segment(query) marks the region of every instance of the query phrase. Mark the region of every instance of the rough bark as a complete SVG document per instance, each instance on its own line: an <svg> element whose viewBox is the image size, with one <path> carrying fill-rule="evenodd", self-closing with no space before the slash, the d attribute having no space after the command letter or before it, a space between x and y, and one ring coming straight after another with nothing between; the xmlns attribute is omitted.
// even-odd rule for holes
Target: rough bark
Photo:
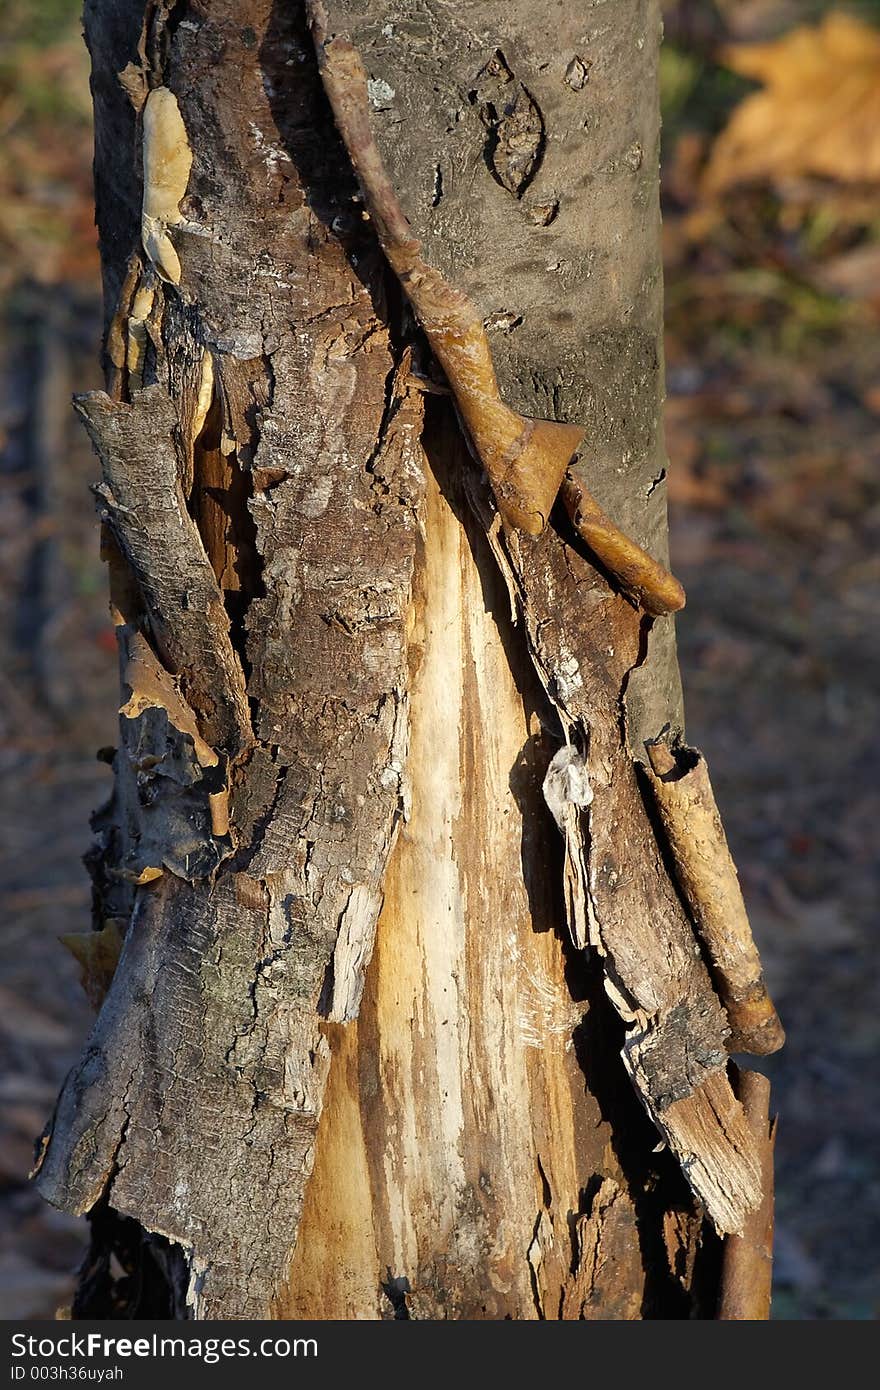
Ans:
<svg viewBox="0 0 880 1390"><path fill-rule="evenodd" d="M108 312L108 389L79 402L96 449L124 689L113 801L96 819L95 928L125 937L118 967L82 1060L65 1083L38 1175L48 1199L97 1216L90 1283L106 1300L110 1249L132 1262L129 1218L140 1224L171 1288L169 1308L196 1316L618 1317L712 1315L717 1232L739 1231L762 1198L760 1152L726 1076L728 1027L645 797L644 743L683 726L670 618L650 618L612 585L559 507L540 537L505 526L368 221L324 96L302 3L259 0L87 0L96 115L96 189ZM426 259L469 298L488 327L502 398L520 413L584 426L581 477L614 521L665 561L656 81L659 12L654 0L565 5L547 15L524 0L452 5L353 1L328 6L330 23L359 48L368 71L376 142ZM182 177L142 190L142 171L161 167L156 139Z"/></svg>

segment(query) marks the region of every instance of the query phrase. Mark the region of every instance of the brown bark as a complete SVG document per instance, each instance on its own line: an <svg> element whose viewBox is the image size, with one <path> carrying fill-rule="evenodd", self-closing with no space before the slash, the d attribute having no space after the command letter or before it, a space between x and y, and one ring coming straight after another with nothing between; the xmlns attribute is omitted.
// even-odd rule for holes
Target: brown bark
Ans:
<svg viewBox="0 0 880 1390"><path fill-rule="evenodd" d="M769 1114L770 1083L761 1073L746 1071L739 1074L737 1090L750 1126L759 1144L762 1157L763 1197L760 1206L748 1217L742 1235L727 1236L723 1257L718 1315L719 1320L767 1320L770 1316L774 1214L774 1153L776 1124Z"/></svg>
<svg viewBox="0 0 880 1390"><path fill-rule="evenodd" d="M108 389L79 402L96 449L124 689L113 801L96 820L95 928L124 935L121 959L89 1042L63 1090L38 1176L49 1200L94 1215L95 1245L77 1312L144 1312L132 1287L193 1316L678 1317L715 1312L717 1231L740 1231L761 1200L761 1149L727 1080L727 1023L644 798L636 761L665 726L682 731L670 618L641 614L585 548L560 507L540 536L514 530L468 448L439 371L409 315L363 207L324 95L302 4L268 0L89 0L85 11L96 107L96 187L108 308ZM501 399L522 419L549 418L588 437L577 468L610 517L660 562L665 561L655 65L660 21L654 0L623 0L601 17L570 3L548 18L523 1L422 7L331 3L327 22L363 55L379 154L425 257L485 322ZM137 1279L112 1285L112 1251Z"/></svg>

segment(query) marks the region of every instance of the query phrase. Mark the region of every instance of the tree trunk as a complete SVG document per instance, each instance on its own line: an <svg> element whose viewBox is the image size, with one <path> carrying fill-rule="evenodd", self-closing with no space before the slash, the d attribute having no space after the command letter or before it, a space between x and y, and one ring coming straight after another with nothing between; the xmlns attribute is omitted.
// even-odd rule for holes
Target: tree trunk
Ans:
<svg viewBox="0 0 880 1390"><path fill-rule="evenodd" d="M51 1202L93 1215L93 1243L74 1313L91 1316L525 1318L713 1317L724 1232L740 1232L767 1195L765 1155L728 1082L728 1026L711 949L703 953L652 795L646 741L681 749L682 717L671 617L650 617L600 567L559 507L538 537L503 523L445 384L378 241L325 95L304 6L296 0L86 0L96 117L96 194L105 281L108 389L77 402L103 467L98 491L121 657L122 703L113 800L96 817L94 933L74 943L93 994L112 978L93 1033L60 1098L37 1178ZM487 328L503 400L523 415L581 424L588 440L575 467L616 523L665 560L656 64L661 24L656 0L557 5L338 0L327 19L363 56L377 147L427 261L472 302Z"/></svg>

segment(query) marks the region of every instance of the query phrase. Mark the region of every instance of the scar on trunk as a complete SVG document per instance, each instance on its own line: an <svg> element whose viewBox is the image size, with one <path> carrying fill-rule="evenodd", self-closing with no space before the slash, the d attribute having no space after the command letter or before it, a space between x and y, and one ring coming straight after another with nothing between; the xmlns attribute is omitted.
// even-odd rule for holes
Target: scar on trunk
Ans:
<svg viewBox="0 0 880 1390"><path fill-rule="evenodd" d="M765 1056L780 1049L786 1037L764 980L759 953L754 942L736 870L728 846L704 759L698 751L681 746L673 748L662 738L646 745L649 764L646 772L664 832L674 860L675 873L708 956L717 991L725 1007L731 1027L730 1050Z"/></svg>
<svg viewBox="0 0 880 1390"><path fill-rule="evenodd" d="M368 210L384 254L398 278L448 380L461 417L474 448L489 477L502 518L508 525L538 536L546 526L567 471L584 439L582 426L522 417L501 399L488 340L480 315L468 298L421 258L421 247L401 206L371 132L367 78L359 53L346 36L328 36L328 18L321 0L306 0L321 76L340 134L360 182ZM653 615L682 608L685 593L679 583L655 560L615 527L586 489L577 483L579 512L586 519L578 531L608 572Z"/></svg>

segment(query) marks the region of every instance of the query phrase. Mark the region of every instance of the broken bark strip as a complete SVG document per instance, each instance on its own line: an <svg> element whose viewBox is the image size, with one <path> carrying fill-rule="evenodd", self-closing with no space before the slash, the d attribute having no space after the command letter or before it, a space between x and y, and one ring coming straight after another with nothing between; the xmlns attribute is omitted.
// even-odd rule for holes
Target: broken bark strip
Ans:
<svg viewBox="0 0 880 1390"><path fill-rule="evenodd" d="M738 1075L737 1092L762 1155L763 1197L761 1204L748 1218L741 1236L728 1236L724 1245L720 1298L717 1316L719 1320L766 1320L770 1317L774 1215L773 1159L776 1125L769 1117L770 1083L762 1073L741 1070Z"/></svg>
<svg viewBox="0 0 880 1390"><path fill-rule="evenodd" d="M656 616L679 611L685 606L686 596L682 586L669 571L616 527L577 478L570 471L563 481L561 491L562 501L577 532L604 566L647 613Z"/></svg>
<svg viewBox="0 0 880 1390"><path fill-rule="evenodd" d="M778 1051L786 1038L765 983L759 953L754 942L735 866L731 857L704 759L698 751L660 741L646 744L649 763L646 772L675 863L675 870L698 932L707 952L714 978L731 1024L730 1050L763 1055Z"/></svg>
<svg viewBox="0 0 880 1390"><path fill-rule="evenodd" d="M231 642L228 616L200 535L188 513L183 492L181 462L174 442L179 419L173 401L160 385L155 384L136 394L131 405L113 401L101 391L78 397L75 403L101 461L105 481L95 489L119 544L136 576L146 604L153 638L167 669L179 680L184 697L196 712L205 742L235 757L253 742L243 670Z"/></svg>

